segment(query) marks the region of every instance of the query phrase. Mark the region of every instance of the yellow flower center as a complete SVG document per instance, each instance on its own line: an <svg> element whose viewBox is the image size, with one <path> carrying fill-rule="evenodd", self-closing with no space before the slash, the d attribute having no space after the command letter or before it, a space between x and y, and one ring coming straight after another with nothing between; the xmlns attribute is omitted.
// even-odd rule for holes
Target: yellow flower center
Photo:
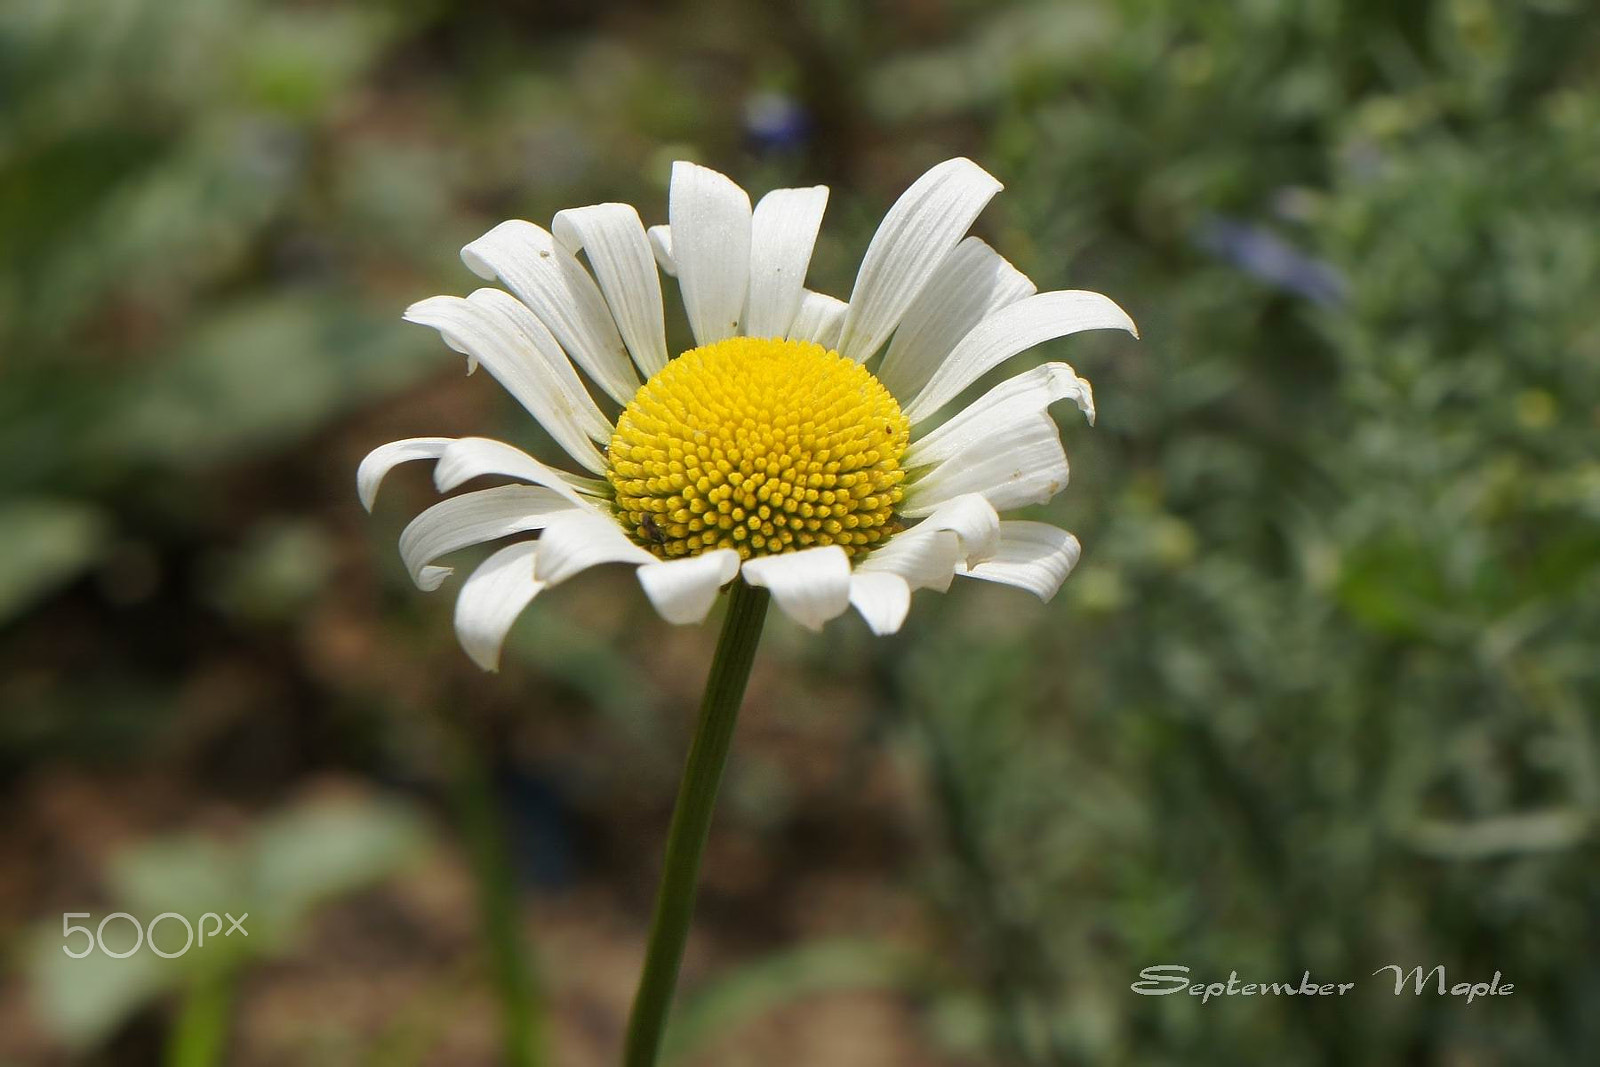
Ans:
<svg viewBox="0 0 1600 1067"><path fill-rule="evenodd" d="M861 365L812 342L736 337L686 351L646 382L620 416L609 449L608 478L615 490L617 515L637 542L661 558L675 558L729 546L746 558L835 544L854 555L885 539L899 527L893 511L902 499L900 459L908 440L910 424L887 389Z"/></svg>

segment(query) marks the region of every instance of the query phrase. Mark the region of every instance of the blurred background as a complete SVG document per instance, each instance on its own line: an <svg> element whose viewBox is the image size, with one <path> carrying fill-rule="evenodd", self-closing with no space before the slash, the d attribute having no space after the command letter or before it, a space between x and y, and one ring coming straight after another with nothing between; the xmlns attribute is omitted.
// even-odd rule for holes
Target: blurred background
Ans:
<svg viewBox="0 0 1600 1067"><path fill-rule="evenodd" d="M882 210L930 163L966 153L1007 183L977 229L1041 285L1107 292L1140 322L1144 341L1093 334L1048 344L1008 366L1066 358L1097 387L1099 426L1059 411L1074 484L1039 514L1080 534L1084 561L1052 604L975 582L919 597L903 634L878 641L852 616L817 636L771 621L726 781L668 1048L673 1063L713 1065L1580 1064L1599 1051L1600 722L1600 20L1585 0L1261 0L1199 5L1174 0L458 3L253 0L9 0L0 17L0 1065L613 1063L642 951L669 808L716 627L668 628L621 568L589 573L530 608L496 677L473 669L451 634L451 593L417 594L394 550L400 526L435 496L424 469L398 470L370 519L355 502L353 469L368 449L400 436L484 434L546 449L530 418L400 311L414 299L476 287L455 252L498 220L620 198L662 223L670 159L702 160L754 189L826 181L834 191L810 283L842 297ZM248 930L181 955L67 958L60 922L249 911ZM1144 998L1128 990L1143 966L1186 963L1198 979L1359 981L1341 1000ZM1499 998L1395 997L1373 970L1391 963L1516 984ZM102 929L109 951L135 943L127 919ZM171 919L153 940L176 953L183 930ZM687 339L670 282L670 338Z"/></svg>

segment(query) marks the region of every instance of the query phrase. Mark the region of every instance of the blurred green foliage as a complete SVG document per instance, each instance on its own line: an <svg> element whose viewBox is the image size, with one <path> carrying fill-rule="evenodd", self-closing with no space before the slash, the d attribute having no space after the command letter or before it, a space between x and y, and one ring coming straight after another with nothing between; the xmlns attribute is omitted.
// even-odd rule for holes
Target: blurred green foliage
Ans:
<svg viewBox="0 0 1600 1067"><path fill-rule="evenodd" d="M168 919L138 952L125 924L106 924L94 951L77 959L63 953L61 932L50 922L33 934L28 963L40 1012L50 1030L72 1047L93 1048L136 1010L171 989L226 984L244 965L283 953L303 929L315 905L394 874L418 854L425 832L413 814L398 804L357 797L308 799L259 822L242 841L224 842L201 834L152 839L117 855L108 874L111 898L105 914L125 913L145 922L166 912L190 921L185 936L176 932L184 923ZM240 925L202 917L223 910ZM70 947L82 955L83 941L73 940ZM88 921L98 927L103 915L92 915ZM147 949L155 943L165 957Z"/></svg>
<svg viewBox="0 0 1600 1067"><path fill-rule="evenodd" d="M1600 974L1579 948L1597 935L1595 709L1600 706L1600 452L1600 233L1600 99L1592 76L1600 29L1584 6L1460 2L1411 5L1131 4L1098 8L1102 29L1068 61L993 88L995 165L1011 184L1007 233L1030 241L1024 265L1082 282L1129 301L1147 339L1130 359L1092 370L1103 415L1093 435L1075 435L1079 488L1051 511L1084 534L1086 559L1041 628L990 640L958 625L910 637L905 704L930 709L922 726L959 847L945 893L979 917L1020 1053L1030 1062L1226 1063L1238 1048L1264 1063L1581 1062L1600 1037L1583 1005L1600 996ZM1138 965L1186 962L1199 977L1315 974L1358 981L1388 962L1519 976L1519 1001L1490 1009L1370 998L1322 1008L1264 1003L1198 1010L1182 998L1139 1000L1124 993ZM1332 269L1337 292L1305 292L1309 264ZM1262 262L1263 232L1295 252Z"/></svg>
<svg viewBox="0 0 1600 1067"><path fill-rule="evenodd" d="M1600 1047L1596 860L1600 605L1600 21L1582 0L1187 4L1174 0L1049 3L565 4L514 12L447 5L151 0L95 5L22 2L0 8L0 621L0 784L46 761L167 759L204 664L253 649L260 695L221 702L236 726L287 703L305 708L317 757L404 779L431 766L406 717L436 702L518 708L519 695L469 677L449 637L446 605L411 594L392 556L392 510L369 531L354 513L351 471L364 448L411 433L481 432L539 443L484 382L449 386L460 366L397 314L413 298L472 287L453 250L500 218L619 198L661 222L667 159L688 152L754 187L827 179L835 190L811 282L843 296L881 209L927 163L969 153L1008 184L980 228L1042 287L1108 292L1140 321L1142 344L1089 336L1047 345L1028 359L1068 358L1095 383L1101 419L1092 432L1063 419L1075 484L1039 515L1075 529L1087 546L1082 567L1047 608L972 583L918 602L905 635L871 645L853 622L800 642L779 627L767 643L799 708L851 690L922 784L933 842L908 878L944 921L949 950L933 982L872 946L821 944L751 965L689 1004L679 1043L819 985L901 984L928 1003L928 1031L954 1054L1026 1064L1407 1063L1578 1064ZM668 796L679 749L662 743L663 695L636 661L661 635L634 602L537 603L512 640L508 678L557 687L636 762L574 775L581 805L640 780ZM1487 1004L1367 995L1329 1004L1140 998L1127 990L1141 966L1187 963L1197 978L1362 981L1384 964L1444 964L1464 981L1501 971L1519 993ZM731 820L775 819L793 790L755 750L767 782L733 779ZM803 120L780 135L754 127L745 109L762 96L785 100Z"/></svg>

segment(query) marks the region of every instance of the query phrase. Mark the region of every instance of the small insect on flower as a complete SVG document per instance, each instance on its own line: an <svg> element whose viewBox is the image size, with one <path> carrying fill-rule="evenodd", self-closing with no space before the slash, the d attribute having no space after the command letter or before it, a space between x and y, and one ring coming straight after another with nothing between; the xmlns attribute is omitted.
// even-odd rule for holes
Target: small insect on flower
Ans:
<svg viewBox="0 0 1600 1067"><path fill-rule="evenodd" d="M598 563L630 563L659 614L677 624L702 621L721 587L740 573L800 623L815 629L854 606L876 634L898 631L917 588L945 589L956 575L1010 584L1049 599L1078 560L1077 539L1046 523L1000 519L1000 512L1048 500L1067 484L1068 464L1048 405L1069 398L1093 422L1091 387L1065 363L1045 363L997 385L940 425L932 419L986 372L1045 340L1091 329L1136 330L1129 316L1103 295L1079 290L1044 292L967 229L1002 185L973 162L959 158L940 163L917 180L892 207L867 249L848 302L805 288L806 273L829 194L826 186L773 190L757 203L723 174L684 161L673 165L667 224L646 228L633 207L612 203L562 210L547 230L524 220L504 221L461 251L470 270L505 287L423 300L405 313L501 381L587 475L553 467L507 444L482 438L412 438L381 446L361 463L357 485L369 510L386 473L401 462L432 458L441 493L488 474L515 483L451 497L417 515L399 538L402 557L419 587L436 589L450 571L433 561L462 547L537 531L492 553L462 585L455 622L463 647L482 668L494 669L511 623L537 594ZM676 278L696 346L668 359L660 273ZM614 424L601 413L591 385L623 407Z"/></svg>

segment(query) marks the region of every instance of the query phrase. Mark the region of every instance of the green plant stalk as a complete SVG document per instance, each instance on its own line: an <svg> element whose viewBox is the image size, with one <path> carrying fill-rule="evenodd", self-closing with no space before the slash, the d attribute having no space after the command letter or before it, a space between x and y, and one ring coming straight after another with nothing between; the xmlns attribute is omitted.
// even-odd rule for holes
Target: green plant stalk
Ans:
<svg viewBox="0 0 1600 1067"><path fill-rule="evenodd" d="M510 1067L537 1067L544 1062L542 1012L532 968L528 961L518 914L516 884L490 779L472 736L462 737L457 758L457 801L471 851L477 891L482 932L490 958L492 978L500 1004L503 1062Z"/></svg>
<svg viewBox="0 0 1600 1067"><path fill-rule="evenodd" d="M673 813L645 963L630 1018L623 1061L625 1067L653 1067L657 1059L691 921L701 859L736 722L770 600L769 591L746 584L742 578L735 581L701 705L700 714Z"/></svg>
<svg viewBox="0 0 1600 1067"><path fill-rule="evenodd" d="M234 968L227 964L203 969L192 976L183 994L179 1014L167 1044L165 1062L170 1067L213 1067L222 1063L229 1036L234 987Z"/></svg>

